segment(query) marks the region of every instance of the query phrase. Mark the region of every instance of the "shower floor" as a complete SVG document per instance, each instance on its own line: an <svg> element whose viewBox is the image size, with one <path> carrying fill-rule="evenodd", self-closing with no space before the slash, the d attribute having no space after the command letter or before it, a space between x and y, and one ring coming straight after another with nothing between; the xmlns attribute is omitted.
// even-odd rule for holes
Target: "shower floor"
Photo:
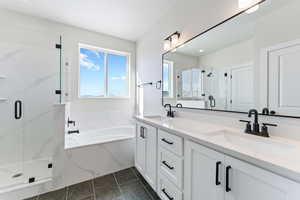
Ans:
<svg viewBox="0 0 300 200"><path fill-rule="evenodd" d="M51 163L51 159L39 159L37 160L29 161L21 163L17 163L6 165L4 165L0 166L0 193L8 192L13 190L17 188L20 188L28 186L30 184L29 181L30 178L34 178L34 182L36 182L44 180L51 178L52 174L52 168L48 168L48 164Z"/></svg>

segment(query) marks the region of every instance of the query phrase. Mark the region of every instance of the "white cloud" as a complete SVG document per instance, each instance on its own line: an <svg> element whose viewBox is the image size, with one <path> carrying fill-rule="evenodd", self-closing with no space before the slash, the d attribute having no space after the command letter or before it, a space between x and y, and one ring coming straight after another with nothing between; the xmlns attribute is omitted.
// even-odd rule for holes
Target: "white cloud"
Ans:
<svg viewBox="0 0 300 200"><path fill-rule="evenodd" d="M87 68L92 70L94 71L98 71L100 70L100 66L95 64L90 60L89 60L87 55L82 53L80 53L80 65Z"/></svg>
<svg viewBox="0 0 300 200"><path fill-rule="evenodd" d="M123 77L113 77L110 79L115 80L126 80L126 76L121 76Z"/></svg>

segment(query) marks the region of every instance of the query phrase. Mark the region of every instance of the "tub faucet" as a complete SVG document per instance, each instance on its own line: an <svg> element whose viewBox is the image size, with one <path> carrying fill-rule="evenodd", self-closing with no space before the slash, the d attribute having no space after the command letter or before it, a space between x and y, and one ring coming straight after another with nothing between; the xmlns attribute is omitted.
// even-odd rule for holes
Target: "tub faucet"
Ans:
<svg viewBox="0 0 300 200"><path fill-rule="evenodd" d="M78 130L70 130L69 129L68 134L75 134L75 133L79 134L81 132Z"/></svg>

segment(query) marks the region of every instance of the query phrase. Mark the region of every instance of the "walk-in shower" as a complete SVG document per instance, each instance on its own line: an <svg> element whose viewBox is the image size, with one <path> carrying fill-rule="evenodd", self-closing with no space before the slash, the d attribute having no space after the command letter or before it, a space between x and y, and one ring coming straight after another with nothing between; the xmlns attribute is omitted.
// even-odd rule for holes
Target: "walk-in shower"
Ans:
<svg viewBox="0 0 300 200"><path fill-rule="evenodd" d="M11 25L11 27L1 28L0 33L0 136L0 193L18 187L25 187L30 184L51 179L54 166L52 160L57 145L56 140L57 129L56 121L57 107L54 105L61 103L61 36L50 33L52 31L44 31L40 32L29 28L19 27Z"/></svg>

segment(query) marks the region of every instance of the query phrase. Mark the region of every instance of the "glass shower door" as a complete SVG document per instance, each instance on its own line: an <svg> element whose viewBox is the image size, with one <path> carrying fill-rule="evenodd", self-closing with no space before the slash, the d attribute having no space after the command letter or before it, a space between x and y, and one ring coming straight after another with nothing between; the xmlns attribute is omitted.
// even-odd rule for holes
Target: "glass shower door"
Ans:
<svg viewBox="0 0 300 200"><path fill-rule="evenodd" d="M61 107L54 105L60 103L60 95L56 94L56 90L60 90L60 49L56 48L56 44L59 44L60 37L57 35L49 33L44 33L42 34L28 31L26 34L30 34L34 39L34 43L29 43L24 46L25 52L24 57L32 57L35 59L25 59L23 62L24 73L28 74L29 76L25 78L24 107L23 136L23 166L25 182L34 182L52 178L52 170L54 166L53 161L53 155L60 145L59 140L57 124L59 124L57 117Z"/></svg>
<svg viewBox="0 0 300 200"><path fill-rule="evenodd" d="M60 103L61 96L56 94L56 90L61 90L60 69L61 50L55 45L60 43L60 36L52 33L44 32L40 32L36 30L12 27L8 27L0 30L0 133L0 190L22 184L30 183L49 178L52 176L53 160L53 156L55 149L59 143L55 134L57 134L57 122L56 118L60 108L53 105Z"/></svg>
<svg viewBox="0 0 300 200"><path fill-rule="evenodd" d="M21 109L23 102L22 98L24 95L21 88L23 87L23 78L24 74L20 73L19 74L18 55L21 51L21 46L8 40L9 32L2 29L0 31L0 96L0 170L0 188L4 188L22 183L23 181L23 128L22 124L23 122Z"/></svg>

